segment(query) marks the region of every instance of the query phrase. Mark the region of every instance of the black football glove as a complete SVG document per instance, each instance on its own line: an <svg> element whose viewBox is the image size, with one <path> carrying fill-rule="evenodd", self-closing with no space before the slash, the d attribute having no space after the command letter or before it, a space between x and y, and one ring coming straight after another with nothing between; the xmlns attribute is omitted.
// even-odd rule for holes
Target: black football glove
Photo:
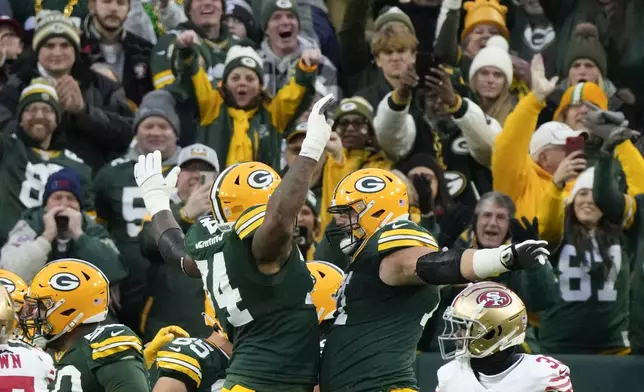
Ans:
<svg viewBox="0 0 644 392"><path fill-rule="evenodd" d="M548 243L547 241L539 240L528 240L520 243L514 243L505 247L501 252L500 260L503 266L509 270L527 270L538 267L545 264L550 254L546 247Z"/></svg>
<svg viewBox="0 0 644 392"><path fill-rule="evenodd" d="M511 218L510 227L512 241L516 243L525 241L530 240L539 240L539 230L538 219L535 217L533 218L532 223L525 217L521 217L521 221L515 218Z"/></svg>

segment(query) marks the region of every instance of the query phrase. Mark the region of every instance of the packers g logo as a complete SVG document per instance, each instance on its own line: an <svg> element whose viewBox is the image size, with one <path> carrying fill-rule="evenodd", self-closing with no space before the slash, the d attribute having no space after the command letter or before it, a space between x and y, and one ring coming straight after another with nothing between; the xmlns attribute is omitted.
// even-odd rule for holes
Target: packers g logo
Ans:
<svg viewBox="0 0 644 392"><path fill-rule="evenodd" d="M0 278L0 285L4 286L6 288L7 292L11 294L12 293L16 290L16 286L14 282L7 278L1 277Z"/></svg>
<svg viewBox="0 0 644 392"><path fill-rule="evenodd" d="M512 303L512 299L509 295L502 291L498 290L487 290L479 295L477 298L477 303L481 304L482 302L485 308L501 308L506 307Z"/></svg>
<svg viewBox="0 0 644 392"><path fill-rule="evenodd" d="M49 282L50 286L59 291L72 291L80 286L80 279L76 275L69 273L57 273L50 278Z"/></svg>
<svg viewBox="0 0 644 392"><path fill-rule="evenodd" d="M248 178L248 183L252 188L257 189L263 189L267 187L272 184L274 180L272 174L265 170L258 170L251 173Z"/></svg>
<svg viewBox="0 0 644 392"><path fill-rule="evenodd" d="M256 61L249 57L244 57L241 59L241 63L245 66L250 68L254 68L257 66Z"/></svg>
<svg viewBox="0 0 644 392"><path fill-rule="evenodd" d="M361 192L366 193L375 193L380 191L384 189L386 185L384 180L378 177L374 176L367 176L359 179L355 184L355 189Z"/></svg>

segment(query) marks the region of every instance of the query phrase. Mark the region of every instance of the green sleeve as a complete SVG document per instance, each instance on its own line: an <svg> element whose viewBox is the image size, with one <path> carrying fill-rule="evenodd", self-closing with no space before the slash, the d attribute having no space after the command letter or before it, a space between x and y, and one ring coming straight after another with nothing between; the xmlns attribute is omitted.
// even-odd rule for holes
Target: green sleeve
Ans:
<svg viewBox="0 0 644 392"><path fill-rule="evenodd" d="M78 238L75 242L72 250L74 257L85 260L92 260L92 263L102 270L112 284L116 283L124 278L127 274L121 260L120 255L116 246L104 227L92 222L90 218L85 217L85 233Z"/></svg>
<svg viewBox="0 0 644 392"><path fill-rule="evenodd" d="M595 167L595 171L593 185L593 197L595 202L606 218L610 221L621 226L623 224L623 220L625 205L625 201L623 193L618 189L618 185L614 178L614 173L613 164L614 160L610 153L601 152L599 159Z"/></svg>
<svg viewBox="0 0 644 392"><path fill-rule="evenodd" d="M108 175L106 173L109 166L105 166L99 170L96 176L92 185L92 192L94 196L94 204L97 218L99 218L99 222L109 222L110 218L109 208L109 204L106 199L105 189L102 185L109 183Z"/></svg>
<svg viewBox="0 0 644 392"><path fill-rule="evenodd" d="M171 61L173 54L173 50L176 39L177 36L173 33L168 33L159 38L151 53L149 64L153 79L153 84L155 89L160 89L173 83L175 79L172 75L172 65Z"/></svg>
<svg viewBox="0 0 644 392"><path fill-rule="evenodd" d="M522 298L527 308L528 312L539 312L547 309L560 302L561 298L559 285L554 270L549 262L542 266L532 270L513 271L509 272L510 278L507 285Z"/></svg>
<svg viewBox="0 0 644 392"><path fill-rule="evenodd" d="M96 377L105 392L139 392L150 391L150 387L148 381L148 374L142 362L131 360L122 360L101 367L95 371Z"/></svg>
<svg viewBox="0 0 644 392"><path fill-rule="evenodd" d="M434 51L437 58L438 58L444 63L455 67L458 66L459 51L458 40L459 35L458 32L460 20L460 11L456 10L450 10L447 14L446 18L439 32L437 37Z"/></svg>

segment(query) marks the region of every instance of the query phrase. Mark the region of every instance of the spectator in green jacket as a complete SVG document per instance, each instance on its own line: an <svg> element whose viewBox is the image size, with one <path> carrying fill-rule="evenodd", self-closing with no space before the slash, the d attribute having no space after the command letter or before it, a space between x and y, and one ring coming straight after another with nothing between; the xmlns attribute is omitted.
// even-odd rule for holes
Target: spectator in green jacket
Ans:
<svg viewBox="0 0 644 392"><path fill-rule="evenodd" d="M1 249L0 267L16 273L26 281L30 281L42 266L51 261L64 258L75 258L89 261L101 270L112 284L117 283L125 277L126 272L121 262L117 248L103 227L95 223L81 208L83 194L79 174L72 169L66 168L51 175L46 184L43 199L43 206L27 210L11 231L8 242Z"/></svg>

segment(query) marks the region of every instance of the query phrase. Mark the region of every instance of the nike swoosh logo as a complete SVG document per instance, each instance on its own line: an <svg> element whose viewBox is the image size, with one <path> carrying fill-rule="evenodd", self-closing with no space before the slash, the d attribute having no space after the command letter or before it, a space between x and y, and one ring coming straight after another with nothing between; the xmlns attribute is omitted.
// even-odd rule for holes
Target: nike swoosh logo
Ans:
<svg viewBox="0 0 644 392"><path fill-rule="evenodd" d="M123 332L124 334L124 330L119 330L121 331L113 331L111 332L111 336L114 337L121 335Z"/></svg>
<svg viewBox="0 0 644 392"><path fill-rule="evenodd" d="M169 347L169 349L178 353L182 350L181 349L177 347Z"/></svg>
<svg viewBox="0 0 644 392"><path fill-rule="evenodd" d="M396 223L392 224L392 229L397 229L405 225L405 223Z"/></svg>

